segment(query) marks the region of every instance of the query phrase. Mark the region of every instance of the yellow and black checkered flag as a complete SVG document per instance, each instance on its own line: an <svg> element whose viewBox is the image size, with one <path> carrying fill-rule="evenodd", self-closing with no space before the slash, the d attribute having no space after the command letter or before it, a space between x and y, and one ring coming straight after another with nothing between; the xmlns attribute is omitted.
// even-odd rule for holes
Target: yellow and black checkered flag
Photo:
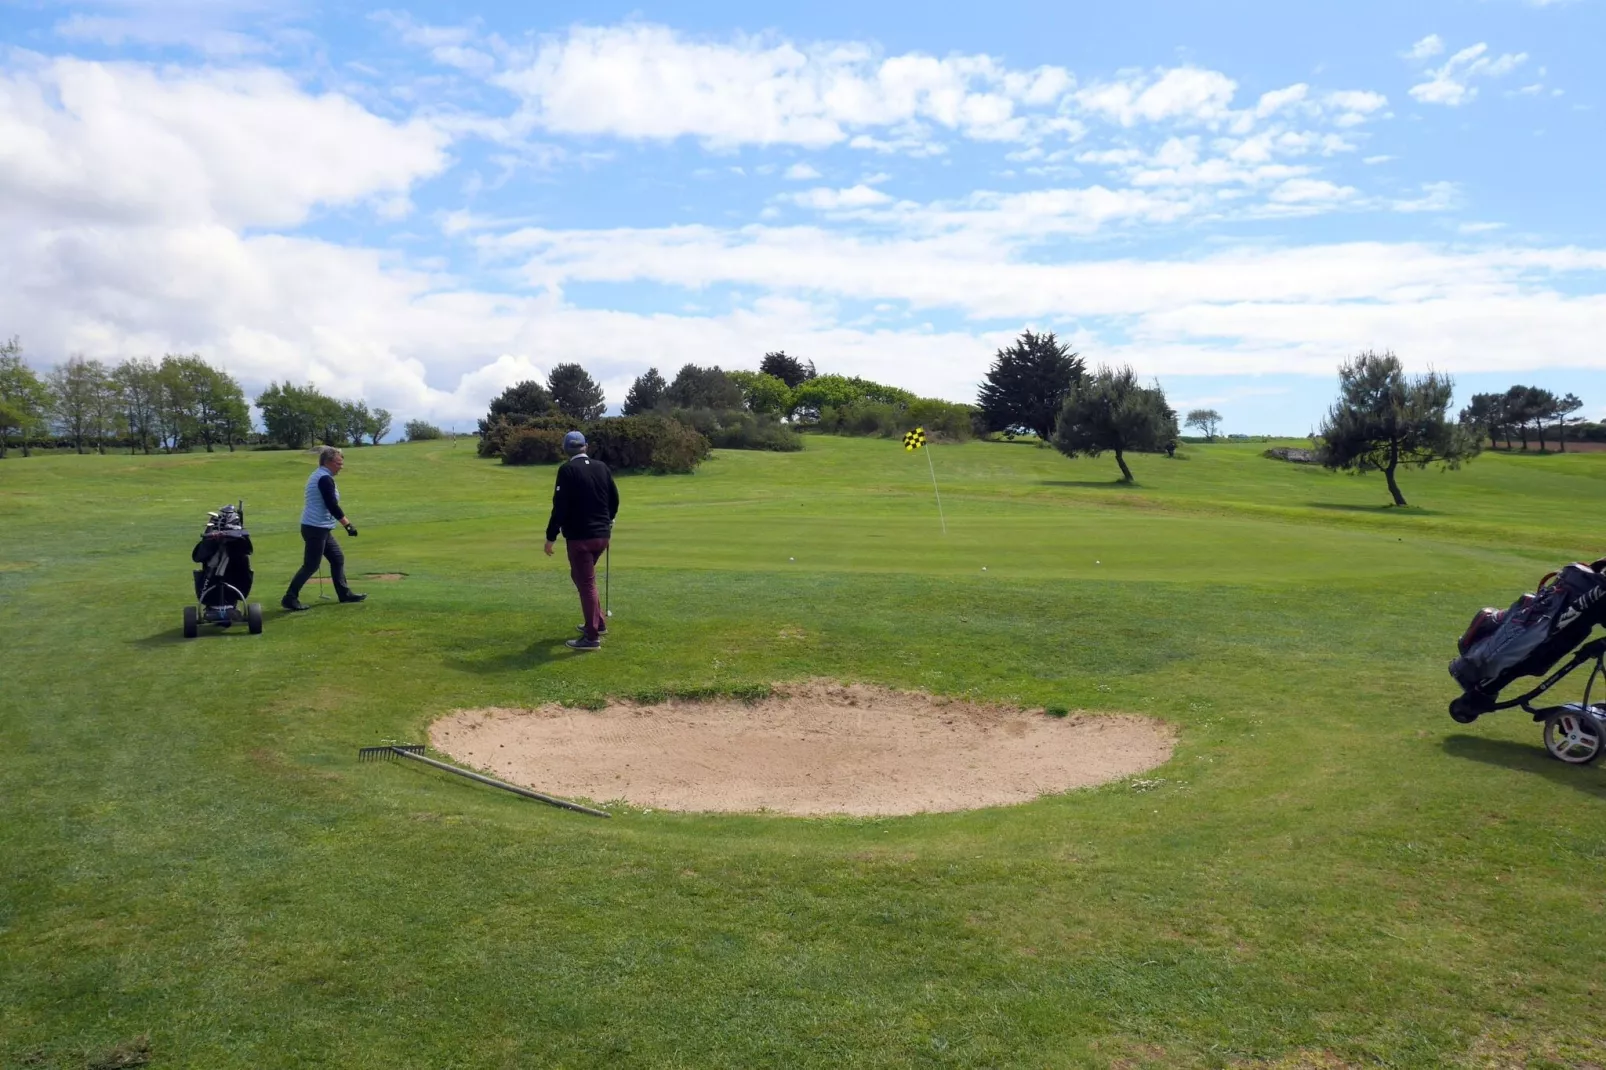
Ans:
<svg viewBox="0 0 1606 1070"><path fill-rule="evenodd" d="M906 433L903 439L904 448L908 451L920 450L927 442L923 428L918 427Z"/></svg>

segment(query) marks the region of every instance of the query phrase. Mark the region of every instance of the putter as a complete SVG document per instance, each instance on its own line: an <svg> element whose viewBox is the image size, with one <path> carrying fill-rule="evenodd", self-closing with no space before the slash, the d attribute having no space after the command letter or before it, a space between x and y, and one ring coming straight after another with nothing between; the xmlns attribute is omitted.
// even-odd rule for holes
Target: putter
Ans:
<svg viewBox="0 0 1606 1070"><path fill-rule="evenodd" d="M320 602L333 600L326 594L326 585L323 578L323 566L320 560L318 576L318 582L319 594L318 599Z"/></svg>
<svg viewBox="0 0 1606 1070"><path fill-rule="evenodd" d="M611 599L611 543L610 546L605 552L605 617L611 618L610 597Z"/></svg>

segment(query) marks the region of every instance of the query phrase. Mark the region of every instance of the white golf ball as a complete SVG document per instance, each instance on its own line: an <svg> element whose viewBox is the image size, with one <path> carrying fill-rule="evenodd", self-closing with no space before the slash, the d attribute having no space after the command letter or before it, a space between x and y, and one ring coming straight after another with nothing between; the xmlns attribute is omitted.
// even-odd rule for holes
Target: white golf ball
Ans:
<svg viewBox="0 0 1606 1070"><path fill-rule="evenodd" d="M795 557L789 557L789 561L791 562L795 562Z"/></svg>
<svg viewBox="0 0 1606 1070"><path fill-rule="evenodd" d="M1099 565L1102 563L1101 562L1096 560L1095 563L1095 565Z"/></svg>
<svg viewBox="0 0 1606 1070"><path fill-rule="evenodd" d="M987 571L987 568L988 567L984 566L980 569L983 571Z"/></svg>

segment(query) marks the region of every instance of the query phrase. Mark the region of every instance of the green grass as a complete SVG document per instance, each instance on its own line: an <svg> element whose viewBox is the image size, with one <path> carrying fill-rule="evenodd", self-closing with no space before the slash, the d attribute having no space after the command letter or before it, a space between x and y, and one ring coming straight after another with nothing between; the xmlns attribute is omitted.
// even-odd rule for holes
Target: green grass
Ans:
<svg viewBox="0 0 1606 1070"><path fill-rule="evenodd" d="M1114 486L1111 459L1072 461L1030 446L980 443L934 450L949 531L940 535L925 462L890 443L811 437L803 454L717 453L696 476L623 478L609 648L595 657L563 651L578 613L564 567L539 555L552 470L503 468L447 441L351 452L341 491L363 534L347 545L353 572L407 572L403 582L366 584L371 600L287 618L271 608L265 633L178 637L194 538L204 511L243 495L257 547L258 599L272 607L300 557L296 523L307 458L293 454L17 458L0 464L0 1067L116 1065L148 1042L150 1066L223 1067L1584 1065L1605 1062L1606 773L1549 762L1527 717L1507 712L1462 728L1445 716L1453 641L1478 605L1507 602L1559 561L1600 556L1606 456L1483 457L1459 473L1407 473L1408 509L1386 509L1383 484L1261 459L1263 446L1188 446L1180 458L1134 457L1138 487ZM1180 730L1174 761L1137 780L1004 809L892 819L705 817L621 809L610 823L550 809L404 764L358 764L356 748L387 738L420 739L432 718L457 707L754 688L819 676L1062 708L1148 712Z"/></svg>

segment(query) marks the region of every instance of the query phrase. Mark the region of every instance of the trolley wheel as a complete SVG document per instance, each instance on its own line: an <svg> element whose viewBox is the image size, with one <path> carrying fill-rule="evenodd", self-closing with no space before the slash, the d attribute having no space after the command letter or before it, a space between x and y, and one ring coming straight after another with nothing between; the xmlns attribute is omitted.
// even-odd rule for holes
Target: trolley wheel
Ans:
<svg viewBox="0 0 1606 1070"><path fill-rule="evenodd" d="M263 627L263 617L261 604L251 602L247 607L246 616L249 634L255 635L261 634Z"/></svg>
<svg viewBox="0 0 1606 1070"><path fill-rule="evenodd" d="M192 639L198 636L198 615L196 607L192 605L184 607L183 614L183 634L185 638Z"/></svg>
<svg viewBox="0 0 1606 1070"><path fill-rule="evenodd" d="M1601 722L1591 715L1572 710L1567 710L1550 716L1545 722L1543 738L1546 750L1554 758L1567 764L1585 765L1595 761L1606 748Z"/></svg>
<svg viewBox="0 0 1606 1070"><path fill-rule="evenodd" d="M1449 714L1454 721L1461 724L1470 724L1477 720L1481 712L1473 705L1468 696L1464 695L1452 701L1449 705Z"/></svg>

